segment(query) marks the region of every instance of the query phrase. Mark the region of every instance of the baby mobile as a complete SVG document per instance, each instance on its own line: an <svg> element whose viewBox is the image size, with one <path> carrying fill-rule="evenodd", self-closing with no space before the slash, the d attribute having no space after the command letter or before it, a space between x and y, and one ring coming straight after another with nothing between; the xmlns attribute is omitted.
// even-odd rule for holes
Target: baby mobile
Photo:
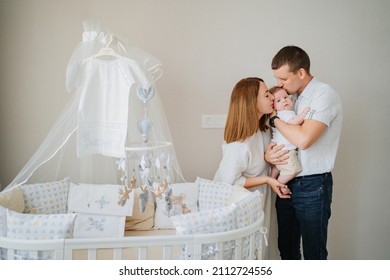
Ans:
<svg viewBox="0 0 390 280"><path fill-rule="evenodd" d="M149 102L155 95L154 89L151 85L148 89L138 87L136 92L138 98L142 101L144 110L143 118L137 122L137 128L141 136L142 142L126 147L126 158L122 158L117 161L118 168L123 174L121 181L124 188L119 191L120 197L117 205L124 206L129 198L130 193L138 187L142 190L139 197L139 203L140 211L144 212L146 206L150 201L162 198L162 194L168 189L170 181L169 171L170 159L169 152L165 149L170 146L171 142L150 142L150 134L153 124L149 117L148 108ZM141 185L137 186L138 181L141 181Z"/></svg>

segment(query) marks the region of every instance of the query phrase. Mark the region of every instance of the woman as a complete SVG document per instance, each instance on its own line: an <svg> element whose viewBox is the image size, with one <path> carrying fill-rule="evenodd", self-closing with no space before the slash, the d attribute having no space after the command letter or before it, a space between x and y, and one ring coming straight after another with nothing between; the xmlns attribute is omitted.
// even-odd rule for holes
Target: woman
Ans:
<svg viewBox="0 0 390 280"><path fill-rule="evenodd" d="M222 146L222 159L213 180L242 186L252 191L259 191L261 194L261 205L264 214L262 224L267 230L266 238L272 244L268 247L263 247L261 255L262 259L274 258L277 254L276 238L276 234L270 235L270 231L276 231L276 216L272 214L273 210L271 206L271 192L268 187L269 185L280 198L290 198L290 191L286 185L269 176L271 168L267 161L273 164L281 164L285 163L286 157L286 151L282 151L283 145L270 144L271 136L270 130L267 125L269 115L274 111L273 104L274 99L273 95L268 92L268 89L263 80L259 78L246 78L238 82L233 89L231 96L228 115L224 133L224 138L225 142ZM285 188L282 193L281 188Z"/></svg>
<svg viewBox="0 0 390 280"><path fill-rule="evenodd" d="M281 147L274 149L270 146L266 148L269 143L271 138L270 131L267 126L268 116L274 111L273 106L274 96L267 91L269 90L262 79L255 77L241 79L235 86L232 92L230 102L228 115L224 133L224 138L225 142L222 147L222 152L223 156L218 169L214 177L214 181L222 181L231 184L240 185L253 191L258 190L264 193L264 197L267 196L266 191L268 185L282 198L290 198L289 191L284 190L284 195L280 189L288 187L270 176L270 166L264 159L266 153L266 158L274 164L277 162L285 162L284 151L279 151Z"/></svg>

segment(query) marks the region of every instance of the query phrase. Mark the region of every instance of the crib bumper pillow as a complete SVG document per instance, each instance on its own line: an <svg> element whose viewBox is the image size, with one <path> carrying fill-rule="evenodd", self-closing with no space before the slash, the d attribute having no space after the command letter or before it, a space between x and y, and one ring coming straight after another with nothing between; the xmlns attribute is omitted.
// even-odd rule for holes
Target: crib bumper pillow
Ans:
<svg viewBox="0 0 390 280"><path fill-rule="evenodd" d="M120 203L121 195L121 191L124 187L120 185L106 185L84 184L78 184L70 183L68 202L68 212L74 213L78 214L75 222L74 235L75 238L85 238L122 237L124 236L126 216L131 216L133 211L134 197L134 191L129 192L129 197L124 204Z"/></svg>
<svg viewBox="0 0 390 280"><path fill-rule="evenodd" d="M84 213L121 216L132 215L134 198L134 193L132 190L129 194L129 198L123 206L118 203L121 197L121 191L124 187L121 185L111 185L79 184L70 183L68 202L68 211Z"/></svg>
<svg viewBox="0 0 390 280"><path fill-rule="evenodd" d="M123 237L124 233L125 221L125 216L100 215L80 213L77 213L77 217L75 221L73 238L89 238L94 237L94 238L117 237Z"/></svg>
<svg viewBox="0 0 390 280"><path fill-rule="evenodd" d="M15 239L40 240L45 239L59 239L72 238L73 234L74 222L76 218L76 214L32 214L20 213L7 209L7 237ZM16 250L13 256L17 259L53 259L54 251L44 251L34 252L22 250Z"/></svg>
<svg viewBox="0 0 390 280"><path fill-rule="evenodd" d="M0 193L0 236L6 236L7 232L7 214L6 210L9 209L20 213L24 212L25 207L25 203L22 190L18 187L16 187L8 191ZM0 249L0 253L1 255L1 251Z"/></svg>
<svg viewBox="0 0 390 280"><path fill-rule="evenodd" d="M176 215L194 213L198 212L198 184L194 182L188 182L184 183L175 183L171 184L165 189L161 190L157 190L155 197L156 203L155 222L154 229L173 229L175 228L171 220L171 217Z"/></svg>
<svg viewBox="0 0 390 280"><path fill-rule="evenodd" d="M61 214L66 213L67 202L69 189L69 178L65 178L61 180L43 183L26 184L19 187L22 191L25 204L25 213L40 214Z"/></svg>
<svg viewBox="0 0 390 280"><path fill-rule="evenodd" d="M180 235L191 234L213 233L229 231L247 226L259 220L264 220L263 212L260 205L261 199L261 193L257 191L251 192L239 186L233 186L225 183L213 181L201 178L197 178L197 182L199 190L199 212L172 216L171 219L176 229L176 234ZM221 249L216 249L215 244L202 245L201 259L214 259L216 254L221 253L224 259L232 259L234 254L235 246L234 241L225 241ZM242 259L252 259L257 257L254 255L249 257L249 236L243 240ZM183 247L183 258L187 259L197 256L191 256ZM261 245L258 241L255 245L257 250L261 250Z"/></svg>

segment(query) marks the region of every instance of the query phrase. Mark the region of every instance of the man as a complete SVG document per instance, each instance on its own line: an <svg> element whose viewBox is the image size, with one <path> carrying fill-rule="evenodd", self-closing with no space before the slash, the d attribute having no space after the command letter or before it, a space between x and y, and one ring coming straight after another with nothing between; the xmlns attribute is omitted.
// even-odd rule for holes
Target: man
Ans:
<svg viewBox="0 0 390 280"><path fill-rule="evenodd" d="M283 88L290 94L296 95L295 111L298 115L307 107L312 108L302 125L290 125L274 116L270 119L270 125L277 128L285 138L298 147L298 156L302 166L302 172L287 184L293 194L290 199L277 199L276 204L279 234L278 239L278 245L280 253L282 259L301 259L301 253L300 246L302 237L304 259L327 259L328 254L326 246L327 242L328 221L331 214L332 188L333 184L331 171L333 170L340 137L342 121L342 106L338 94L328 85L317 80L310 72L310 58L304 50L295 46L286 46L275 55L272 61L272 70L279 86Z"/></svg>

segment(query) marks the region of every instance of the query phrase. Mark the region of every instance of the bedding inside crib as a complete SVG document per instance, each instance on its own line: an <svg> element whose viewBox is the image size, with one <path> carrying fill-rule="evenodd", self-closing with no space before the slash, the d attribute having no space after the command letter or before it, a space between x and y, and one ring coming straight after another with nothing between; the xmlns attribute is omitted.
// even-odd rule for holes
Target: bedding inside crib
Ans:
<svg viewBox="0 0 390 280"><path fill-rule="evenodd" d="M61 239L71 249L63 251L63 256L72 259L143 259L163 259L167 257L175 259L214 259L217 255L222 259L233 259L240 247L239 257L243 259L257 258L262 246L260 232L256 238L245 236L238 240L226 238L213 241L203 240L197 248L193 248L191 238L197 236L230 233L257 223L261 228L264 218L260 202L262 194L258 191L251 192L241 187L199 178L194 182L172 184L154 199L149 201L146 208L140 209L139 190L135 189L129 201L123 206L118 205L118 190L121 186L75 184L66 179L54 182L23 185L6 194L12 203L2 203L9 208L0 207L0 240L24 241L19 244L49 241L55 242ZM24 250L23 246L15 248L0 241L0 258L27 259L58 259L56 250L45 250L45 246L36 251ZM81 192L78 188L85 188Z"/></svg>

